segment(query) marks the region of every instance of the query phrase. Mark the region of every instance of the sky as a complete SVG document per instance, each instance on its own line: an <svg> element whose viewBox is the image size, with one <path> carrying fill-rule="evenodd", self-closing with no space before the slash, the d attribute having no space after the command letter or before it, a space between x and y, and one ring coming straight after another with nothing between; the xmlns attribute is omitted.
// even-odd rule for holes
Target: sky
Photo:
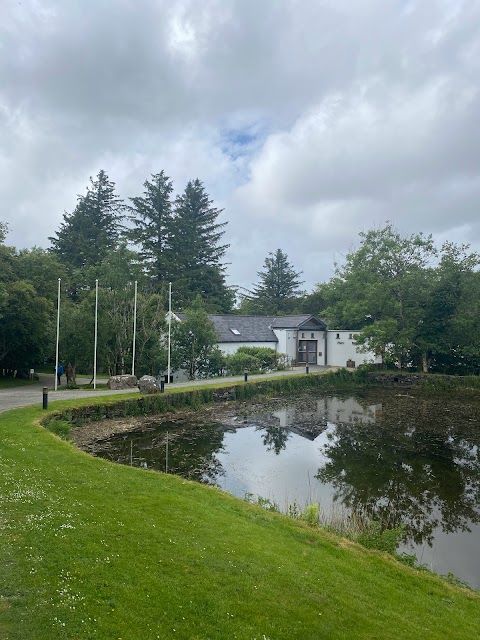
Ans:
<svg viewBox="0 0 480 640"><path fill-rule="evenodd" d="M0 221L9 222L8 244L21 248L48 247L66 212L71 212L92 177L104 168L124 199L141 194L143 181L163 169L173 180L176 192L182 192L188 180L199 177L227 223L224 239L227 244L228 284L252 288L268 254L281 247L296 271L302 271L307 291L333 276L334 265L358 244L358 233L391 221L403 234L430 233L439 245L446 240L471 244L472 250L480 250L480 92L480 2L474 0L110 0L0 0Z"/></svg>

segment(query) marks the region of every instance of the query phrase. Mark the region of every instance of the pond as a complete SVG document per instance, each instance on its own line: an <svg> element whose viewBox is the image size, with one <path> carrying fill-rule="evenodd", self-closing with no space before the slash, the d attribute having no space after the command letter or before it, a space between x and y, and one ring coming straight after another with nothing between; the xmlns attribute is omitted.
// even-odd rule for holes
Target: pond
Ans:
<svg viewBox="0 0 480 640"><path fill-rule="evenodd" d="M315 394L287 400L280 398L263 402L210 407L207 411L165 422L165 417L145 420L137 430L97 440L90 450L97 455L122 463L178 474L189 479L216 485L242 499L249 494L273 501L285 512L294 501L302 507L317 501L324 512L342 510L368 513L371 518L396 526L403 523L409 541L399 550L416 555L419 562L442 574L452 573L478 590L480 582L480 400L414 396L378 391L354 396Z"/></svg>

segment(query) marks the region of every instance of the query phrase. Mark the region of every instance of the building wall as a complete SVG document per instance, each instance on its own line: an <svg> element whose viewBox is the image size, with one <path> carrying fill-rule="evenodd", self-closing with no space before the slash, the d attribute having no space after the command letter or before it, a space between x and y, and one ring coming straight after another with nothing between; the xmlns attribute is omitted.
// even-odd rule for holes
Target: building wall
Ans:
<svg viewBox="0 0 480 640"><path fill-rule="evenodd" d="M297 340L296 336L297 332L291 329L274 329L273 331L278 339L277 348L277 352L287 355L291 360L296 358Z"/></svg>
<svg viewBox="0 0 480 640"><path fill-rule="evenodd" d="M345 367L348 360L354 361L356 366L368 362L380 362L372 352L361 353L355 343L353 338L356 332L349 330L327 330L327 364L331 366L340 366Z"/></svg>
<svg viewBox="0 0 480 640"><path fill-rule="evenodd" d="M310 330L298 331L290 329L274 329L274 332L278 339L277 352L284 353L292 360L298 360L298 340L317 340L317 365L325 365L325 331L312 331Z"/></svg>

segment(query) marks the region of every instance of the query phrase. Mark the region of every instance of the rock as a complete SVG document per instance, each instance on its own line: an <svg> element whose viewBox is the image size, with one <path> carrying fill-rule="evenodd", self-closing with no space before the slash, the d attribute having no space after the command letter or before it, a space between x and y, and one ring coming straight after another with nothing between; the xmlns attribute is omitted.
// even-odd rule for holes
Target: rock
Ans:
<svg viewBox="0 0 480 640"><path fill-rule="evenodd" d="M149 394L156 393L160 392L160 385L156 378L152 376L145 375L138 381L138 385L140 393Z"/></svg>
<svg viewBox="0 0 480 640"><path fill-rule="evenodd" d="M117 375L109 378L107 385L109 389L116 390L134 388L136 387L138 382L136 376L132 375Z"/></svg>

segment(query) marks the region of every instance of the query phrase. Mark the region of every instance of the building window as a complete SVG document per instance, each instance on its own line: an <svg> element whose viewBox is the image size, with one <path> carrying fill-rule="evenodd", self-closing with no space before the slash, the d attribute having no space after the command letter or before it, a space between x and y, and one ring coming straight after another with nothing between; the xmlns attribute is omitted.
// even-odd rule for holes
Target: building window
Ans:
<svg viewBox="0 0 480 640"><path fill-rule="evenodd" d="M237 336L240 335L241 335L239 331L238 330L234 328L230 328L230 330L233 334Z"/></svg>
<svg viewBox="0 0 480 640"><path fill-rule="evenodd" d="M311 333L311 338L314 339L315 338L315 334L313 333Z"/></svg>

